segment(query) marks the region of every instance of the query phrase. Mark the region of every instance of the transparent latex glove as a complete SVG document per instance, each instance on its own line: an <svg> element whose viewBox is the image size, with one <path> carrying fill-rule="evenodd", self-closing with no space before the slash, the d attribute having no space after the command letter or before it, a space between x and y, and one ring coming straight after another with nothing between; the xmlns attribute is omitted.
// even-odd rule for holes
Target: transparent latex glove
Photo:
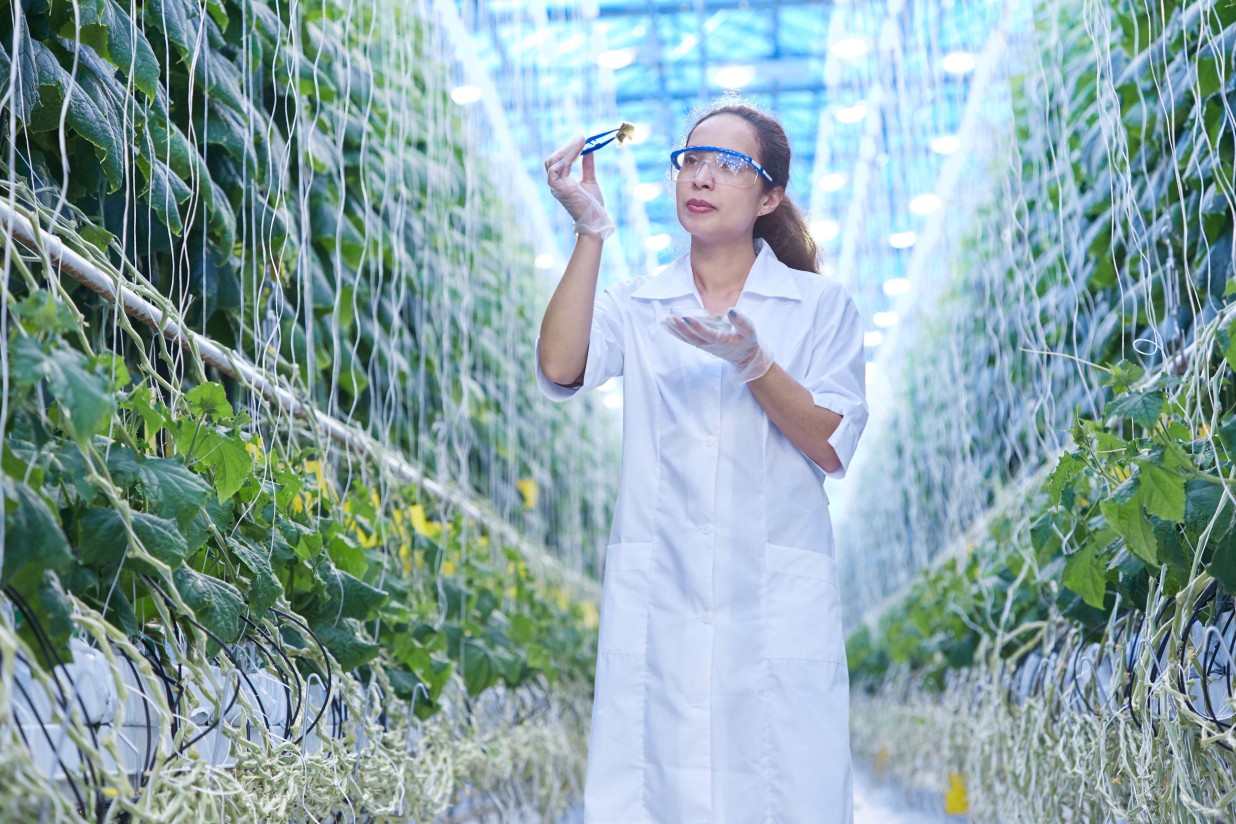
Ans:
<svg viewBox="0 0 1236 824"><path fill-rule="evenodd" d="M738 370L736 381L741 384L762 377L773 365L773 355L759 343L752 321L732 307L726 316L696 316L677 314L667 315L661 323L676 337L733 364Z"/></svg>
<svg viewBox="0 0 1236 824"><path fill-rule="evenodd" d="M553 153L545 162L549 187L554 197L560 202L575 221L574 231L578 235L594 235L607 239L614 231L614 224L605 208L603 198L595 173L595 158L590 154L584 156L582 163L582 176L579 181L570 176L571 166L579 156L584 146L585 137L580 135Z"/></svg>

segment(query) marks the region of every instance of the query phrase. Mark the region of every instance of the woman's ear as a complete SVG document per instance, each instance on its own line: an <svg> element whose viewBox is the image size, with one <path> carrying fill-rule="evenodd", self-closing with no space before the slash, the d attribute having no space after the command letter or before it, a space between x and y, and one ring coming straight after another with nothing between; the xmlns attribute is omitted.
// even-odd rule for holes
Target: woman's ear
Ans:
<svg viewBox="0 0 1236 824"><path fill-rule="evenodd" d="M772 212L780 205L785 196L785 191L783 187L776 187L765 192L761 199L759 212L757 216L763 216Z"/></svg>

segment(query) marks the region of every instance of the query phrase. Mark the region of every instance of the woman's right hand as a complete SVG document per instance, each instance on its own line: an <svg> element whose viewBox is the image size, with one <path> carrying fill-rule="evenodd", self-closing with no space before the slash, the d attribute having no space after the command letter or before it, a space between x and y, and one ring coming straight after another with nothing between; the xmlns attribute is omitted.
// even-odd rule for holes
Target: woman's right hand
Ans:
<svg viewBox="0 0 1236 824"><path fill-rule="evenodd" d="M582 163L582 180L576 180L569 175L571 167L582 151L585 141L584 136L580 135L559 149L544 162L552 195L564 206L575 222L574 230L577 235L594 235L607 239L614 231L614 223L606 211L602 194L596 179L594 157L590 154L584 156Z"/></svg>

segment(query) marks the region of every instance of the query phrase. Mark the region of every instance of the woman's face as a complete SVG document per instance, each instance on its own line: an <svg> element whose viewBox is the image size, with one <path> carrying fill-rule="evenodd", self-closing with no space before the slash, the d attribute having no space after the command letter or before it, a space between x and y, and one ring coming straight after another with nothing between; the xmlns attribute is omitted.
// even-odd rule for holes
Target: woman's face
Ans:
<svg viewBox="0 0 1236 824"><path fill-rule="evenodd" d="M711 166L707 165L691 180L680 178L676 183L676 206L678 218L683 228L695 239L721 242L751 237L756 218L771 211L780 203L782 190L778 187L766 190L761 179L747 187L719 183ZM688 137L687 146L712 146L734 150L749 156L762 165L756 128L739 115L725 113L710 117L697 124Z"/></svg>

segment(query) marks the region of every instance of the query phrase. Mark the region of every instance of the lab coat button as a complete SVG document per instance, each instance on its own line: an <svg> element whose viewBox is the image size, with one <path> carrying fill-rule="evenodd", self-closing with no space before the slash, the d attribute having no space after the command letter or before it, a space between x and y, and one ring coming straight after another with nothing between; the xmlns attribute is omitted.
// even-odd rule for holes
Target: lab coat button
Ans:
<svg viewBox="0 0 1236 824"><path fill-rule="evenodd" d="M702 533L706 535L712 534L713 530L713 526L710 522L701 527Z"/></svg>
<svg viewBox="0 0 1236 824"><path fill-rule="evenodd" d="M703 614L702 619L703 623L708 624L712 624L714 619L714 614L710 612Z"/></svg>
<svg viewBox="0 0 1236 824"><path fill-rule="evenodd" d="M708 448L714 447L716 443L716 439L712 437L709 437L704 440L704 446Z"/></svg>

